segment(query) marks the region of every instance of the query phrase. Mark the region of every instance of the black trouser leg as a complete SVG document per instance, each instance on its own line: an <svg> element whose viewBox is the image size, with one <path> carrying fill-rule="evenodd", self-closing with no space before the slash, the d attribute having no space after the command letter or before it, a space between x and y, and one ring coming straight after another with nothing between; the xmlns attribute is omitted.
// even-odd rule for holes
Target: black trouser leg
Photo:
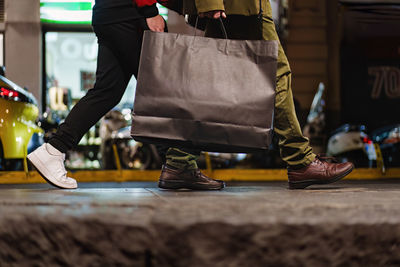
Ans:
<svg viewBox="0 0 400 267"><path fill-rule="evenodd" d="M116 24L102 25L93 27L98 38L99 47L95 85L73 108L64 122L59 127L53 138L49 139L49 143L64 153L68 150L77 145L85 133L103 116L110 110L119 103L124 93L128 83L132 75L137 75L142 36L142 30L139 25L139 20L135 20Z"/></svg>

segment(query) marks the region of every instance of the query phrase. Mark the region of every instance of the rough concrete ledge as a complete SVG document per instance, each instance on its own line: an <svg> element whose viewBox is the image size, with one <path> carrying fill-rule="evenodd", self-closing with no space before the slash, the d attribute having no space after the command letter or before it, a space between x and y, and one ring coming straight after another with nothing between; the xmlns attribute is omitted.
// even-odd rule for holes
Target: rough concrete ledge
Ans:
<svg viewBox="0 0 400 267"><path fill-rule="evenodd" d="M395 180L383 181L345 181L326 186L314 186L306 190L287 190L287 184L282 182L240 185L229 185L225 190L213 192L179 191L160 190L155 183L122 183L81 185L78 190L55 190L47 185L29 185L24 186L8 185L0 186L0 266L160 266L187 267L208 266L212 267L259 266L400 266L400 184Z"/></svg>
<svg viewBox="0 0 400 267"><path fill-rule="evenodd" d="M44 219L24 217L0 220L0 258L1 266L146 266L217 266L367 266L400 266L400 224L333 224L317 225L307 224L251 224L237 225L214 222L193 224L182 227L160 223L148 225L139 225L101 220L69 218L48 218Z"/></svg>

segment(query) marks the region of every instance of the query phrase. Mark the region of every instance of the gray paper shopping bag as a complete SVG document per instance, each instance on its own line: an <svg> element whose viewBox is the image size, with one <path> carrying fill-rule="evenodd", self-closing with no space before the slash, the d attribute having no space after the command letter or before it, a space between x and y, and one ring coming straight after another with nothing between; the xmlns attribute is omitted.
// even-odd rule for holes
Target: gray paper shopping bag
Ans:
<svg viewBox="0 0 400 267"><path fill-rule="evenodd" d="M131 134L135 140L154 143L159 143L175 147L197 148L207 151L234 152L247 152L269 148L272 136L278 46L277 41L216 39L171 33L159 33L146 31L144 37L135 98Z"/></svg>

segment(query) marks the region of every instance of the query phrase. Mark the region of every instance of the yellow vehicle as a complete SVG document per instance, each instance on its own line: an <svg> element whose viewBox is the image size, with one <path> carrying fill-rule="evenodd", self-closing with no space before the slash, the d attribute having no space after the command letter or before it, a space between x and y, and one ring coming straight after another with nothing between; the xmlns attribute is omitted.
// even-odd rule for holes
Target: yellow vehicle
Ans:
<svg viewBox="0 0 400 267"><path fill-rule="evenodd" d="M0 76L0 170L11 170L22 169L23 163L28 151L35 149L41 142L43 135L43 131L35 122L38 117L39 112L36 99L32 94L1 75Z"/></svg>

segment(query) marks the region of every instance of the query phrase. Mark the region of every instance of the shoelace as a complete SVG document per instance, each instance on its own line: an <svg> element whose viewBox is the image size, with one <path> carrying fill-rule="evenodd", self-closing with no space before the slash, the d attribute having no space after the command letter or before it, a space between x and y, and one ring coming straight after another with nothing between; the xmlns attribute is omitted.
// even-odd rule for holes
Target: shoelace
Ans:
<svg viewBox="0 0 400 267"><path fill-rule="evenodd" d="M193 170L193 173L196 178L201 179L206 179L208 180L207 176L203 176L201 171L199 170L201 169L195 169L197 170Z"/></svg>
<svg viewBox="0 0 400 267"><path fill-rule="evenodd" d="M194 176L197 177L201 177L201 171L199 169L195 169L194 171L193 169Z"/></svg>
<svg viewBox="0 0 400 267"><path fill-rule="evenodd" d="M60 179L61 181L65 182L69 181L68 177L67 176L67 172L68 171L64 170L60 172L60 176L61 174Z"/></svg>

